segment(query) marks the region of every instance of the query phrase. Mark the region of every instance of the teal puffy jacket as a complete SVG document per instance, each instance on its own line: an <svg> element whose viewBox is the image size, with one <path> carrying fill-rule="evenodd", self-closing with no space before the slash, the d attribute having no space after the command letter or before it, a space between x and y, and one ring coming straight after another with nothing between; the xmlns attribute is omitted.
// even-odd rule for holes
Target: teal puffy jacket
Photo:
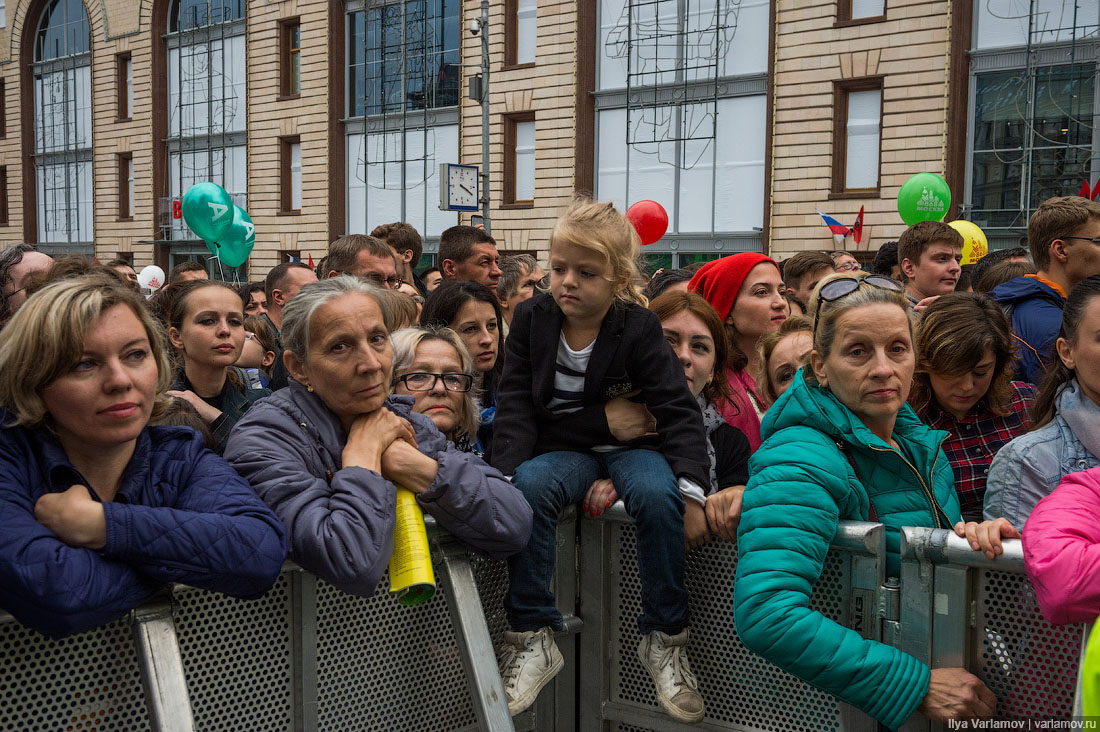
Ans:
<svg viewBox="0 0 1100 732"><path fill-rule="evenodd" d="M948 433L927 428L907 404L899 413L893 437L902 448L900 453L876 436L829 391L805 380L806 366L788 390L766 414L762 424L763 443L750 462L750 480L744 495L738 538L739 555L734 592L736 630L745 645L779 667L869 714L892 729L899 728L926 696L931 672L922 662L900 650L864 638L809 608L809 598L840 520L870 520L872 499L877 518L887 528L888 576L899 574L899 530L902 525L949 528L961 519L951 466L940 446Z"/></svg>

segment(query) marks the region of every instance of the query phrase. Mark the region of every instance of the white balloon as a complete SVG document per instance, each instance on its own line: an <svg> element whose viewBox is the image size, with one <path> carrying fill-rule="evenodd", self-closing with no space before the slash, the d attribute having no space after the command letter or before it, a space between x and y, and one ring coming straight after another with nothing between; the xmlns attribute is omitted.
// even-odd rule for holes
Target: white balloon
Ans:
<svg viewBox="0 0 1100 732"><path fill-rule="evenodd" d="M143 268L138 275L138 283L141 288L155 291L165 284L165 274L162 268L156 265L150 265Z"/></svg>

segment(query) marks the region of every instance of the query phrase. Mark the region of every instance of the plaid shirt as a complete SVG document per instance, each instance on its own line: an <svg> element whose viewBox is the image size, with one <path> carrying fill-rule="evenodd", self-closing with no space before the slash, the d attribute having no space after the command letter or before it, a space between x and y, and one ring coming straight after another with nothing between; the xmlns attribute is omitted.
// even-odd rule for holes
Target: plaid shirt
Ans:
<svg viewBox="0 0 1100 732"><path fill-rule="evenodd" d="M981 521L983 502L990 464L1001 447L1030 428L1030 422L1027 413L1035 394L1035 388L1027 383L1014 381L1009 415L1001 417L991 412L982 404L977 405L965 419L959 420L952 414L939 408L934 401L920 417L933 429L949 431L950 435L943 444L943 449L952 466L955 478L955 487L959 498L964 519Z"/></svg>

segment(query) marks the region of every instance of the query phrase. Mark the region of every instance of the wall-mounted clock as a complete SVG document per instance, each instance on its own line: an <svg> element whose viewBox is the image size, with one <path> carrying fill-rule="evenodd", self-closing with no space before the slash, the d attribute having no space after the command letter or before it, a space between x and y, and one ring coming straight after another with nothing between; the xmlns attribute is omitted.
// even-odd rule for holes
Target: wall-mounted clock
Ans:
<svg viewBox="0 0 1100 732"><path fill-rule="evenodd" d="M458 211L480 211L480 178L478 166L443 163L440 166L440 209Z"/></svg>

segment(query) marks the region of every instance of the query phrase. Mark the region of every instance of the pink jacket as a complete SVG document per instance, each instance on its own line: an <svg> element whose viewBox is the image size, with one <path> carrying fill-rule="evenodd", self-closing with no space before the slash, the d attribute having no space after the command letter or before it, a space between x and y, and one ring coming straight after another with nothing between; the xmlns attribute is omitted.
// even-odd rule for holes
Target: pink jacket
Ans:
<svg viewBox="0 0 1100 732"><path fill-rule="evenodd" d="M740 371L729 369L727 373L727 379L733 399L729 401L722 400L717 405L719 412L728 424L740 430L748 439L751 451L755 452L761 445L761 418L754 406L753 399L762 404L764 403L757 393L755 382L745 368Z"/></svg>
<svg viewBox="0 0 1100 732"><path fill-rule="evenodd" d="M1039 502L1028 518L1023 533L1023 546L1027 573L1035 590L1040 608L1048 621L1055 624L1079 623L1094 620L1100 613L1100 467L1067 475L1053 492Z"/></svg>

